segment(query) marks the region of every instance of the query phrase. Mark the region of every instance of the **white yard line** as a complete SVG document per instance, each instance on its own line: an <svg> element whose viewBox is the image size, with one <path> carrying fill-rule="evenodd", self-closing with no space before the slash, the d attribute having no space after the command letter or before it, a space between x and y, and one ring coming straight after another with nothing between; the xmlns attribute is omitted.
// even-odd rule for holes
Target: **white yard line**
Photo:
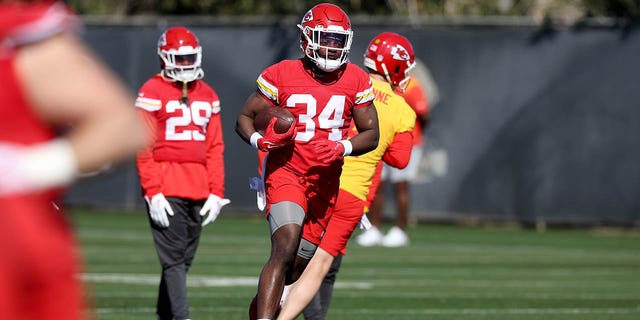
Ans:
<svg viewBox="0 0 640 320"><path fill-rule="evenodd" d="M258 284L258 277L236 277L206 276L194 275L188 277L187 282L189 287L256 287ZM86 273L79 276L84 281L98 283L117 283L147 285L159 285L159 275L141 274L106 274ZM343 281L336 281L335 288L368 289L373 288L373 283L367 282Z"/></svg>
<svg viewBox="0 0 640 320"><path fill-rule="evenodd" d="M416 309L354 309L332 308L336 312L357 315L385 314L394 315L411 315L415 316L424 315L469 315L471 316L484 315L565 315L569 314L576 315L603 314L607 315L620 314L640 314L640 308L500 308L502 309L491 308L486 309L474 308L430 309L432 308ZM155 308L98 308L93 311L99 314L126 313L151 313L155 311ZM242 311L247 308L227 307L191 307L192 311L208 312L223 311Z"/></svg>

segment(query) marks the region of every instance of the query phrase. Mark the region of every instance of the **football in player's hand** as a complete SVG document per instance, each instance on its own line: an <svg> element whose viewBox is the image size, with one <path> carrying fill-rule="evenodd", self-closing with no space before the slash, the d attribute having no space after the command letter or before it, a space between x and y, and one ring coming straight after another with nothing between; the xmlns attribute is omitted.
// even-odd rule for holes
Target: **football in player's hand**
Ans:
<svg viewBox="0 0 640 320"><path fill-rule="evenodd" d="M254 127L256 131L263 135L268 125L272 118L276 117L276 122L274 128L275 133L280 134L287 132L295 123L295 118L290 111L283 107L266 107L259 113L258 113L254 119Z"/></svg>

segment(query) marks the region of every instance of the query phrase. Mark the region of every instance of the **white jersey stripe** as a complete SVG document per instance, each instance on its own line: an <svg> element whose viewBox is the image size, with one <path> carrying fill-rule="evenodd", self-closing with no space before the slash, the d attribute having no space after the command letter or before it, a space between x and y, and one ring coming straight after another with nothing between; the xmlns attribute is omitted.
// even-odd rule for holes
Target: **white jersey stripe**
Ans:
<svg viewBox="0 0 640 320"><path fill-rule="evenodd" d="M212 102L212 112L213 114L217 114L220 113L221 109L220 106L220 102L219 100Z"/></svg>
<svg viewBox="0 0 640 320"><path fill-rule="evenodd" d="M373 91L373 87L369 87L367 90L357 93L355 103L358 104L363 104L368 102L373 101L374 97Z"/></svg>
<svg viewBox="0 0 640 320"><path fill-rule="evenodd" d="M258 86L258 89L268 98L273 101L277 104L279 102L278 99L278 89L270 83L268 82L260 75L256 82L257 82Z"/></svg>
<svg viewBox="0 0 640 320"><path fill-rule="evenodd" d="M162 106L161 100L146 98L142 97L138 97L135 102L135 106L137 107L151 112L160 110Z"/></svg>

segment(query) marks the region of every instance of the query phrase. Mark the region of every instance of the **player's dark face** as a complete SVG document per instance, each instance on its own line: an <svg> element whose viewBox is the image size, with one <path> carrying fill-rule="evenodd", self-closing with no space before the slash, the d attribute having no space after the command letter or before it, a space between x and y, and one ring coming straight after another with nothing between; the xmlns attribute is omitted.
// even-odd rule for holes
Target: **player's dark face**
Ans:
<svg viewBox="0 0 640 320"><path fill-rule="evenodd" d="M178 65L191 65L195 64L197 58L197 54L185 54L183 55L176 55L175 58L175 64Z"/></svg>
<svg viewBox="0 0 640 320"><path fill-rule="evenodd" d="M333 50L330 48L342 49L345 47L347 38L346 34L334 33L330 33L326 32L320 34L320 46L319 51L322 56L327 56L331 59L337 59L341 57L342 50Z"/></svg>

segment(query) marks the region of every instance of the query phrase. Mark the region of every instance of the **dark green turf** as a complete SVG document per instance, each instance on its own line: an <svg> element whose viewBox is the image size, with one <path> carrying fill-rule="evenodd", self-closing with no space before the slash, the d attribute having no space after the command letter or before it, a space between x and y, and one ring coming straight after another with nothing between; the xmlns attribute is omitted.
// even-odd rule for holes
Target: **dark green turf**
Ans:
<svg viewBox="0 0 640 320"><path fill-rule="evenodd" d="M328 317L332 320L371 319L524 319L565 320L640 319L640 232L614 230L549 230L543 233L515 228L418 225L410 228L411 246L398 249L362 248L350 242ZM153 319L159 267L144 213L116 213L76 210L72 215L85 258L86 282L95 314L103 320ZM190 303L193 319L247 319L247 307L256 290L257 277L267 257L269 246L267 225L261 218L238 216L224 211L217 221L205 228L198 255L190 273ZM233 285L219 285L225 281L236 281Z"/></svg>

